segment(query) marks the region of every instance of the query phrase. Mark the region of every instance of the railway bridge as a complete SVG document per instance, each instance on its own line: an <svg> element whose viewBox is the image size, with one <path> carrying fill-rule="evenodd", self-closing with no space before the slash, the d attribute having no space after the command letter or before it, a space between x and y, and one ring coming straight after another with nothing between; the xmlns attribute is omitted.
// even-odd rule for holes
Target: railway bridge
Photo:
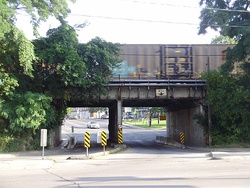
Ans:
<svg viewBox="0 0 250 188"><path fill-rule="evenodd" d="M193 118L194 115L198 113L202 113L202 102L206 94L205 85L206 87L206 81L199 79L188 79L184 80L170 79L162 79L142 80L136 79L132 80L121 79L111 80L107 86L108 90L107 95L101 95L98 101L91 101L89 107L109 107L109 141L111 142L118 143L118 128L122 123L122 107L166 107L166 137L176 140L179 140L180 131L185 133L185 144L189 145L204 146L204 133L203 129ZM82 101L76 101L74 102L69 102L67 106L75 107L79 107L87 105Z"/></svg>

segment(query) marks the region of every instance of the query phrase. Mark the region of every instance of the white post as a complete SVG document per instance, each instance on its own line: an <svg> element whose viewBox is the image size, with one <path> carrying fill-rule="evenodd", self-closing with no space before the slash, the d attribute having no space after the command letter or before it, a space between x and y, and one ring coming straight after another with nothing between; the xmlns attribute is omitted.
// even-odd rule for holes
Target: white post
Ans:
<svg viewBox="0 0 250 188"><path fill-rule="evenodd" d="M41 129L41 132L40 145L43 149L42 150L42 155L44 158L44 149L47 145L47 129Z"/></svg>

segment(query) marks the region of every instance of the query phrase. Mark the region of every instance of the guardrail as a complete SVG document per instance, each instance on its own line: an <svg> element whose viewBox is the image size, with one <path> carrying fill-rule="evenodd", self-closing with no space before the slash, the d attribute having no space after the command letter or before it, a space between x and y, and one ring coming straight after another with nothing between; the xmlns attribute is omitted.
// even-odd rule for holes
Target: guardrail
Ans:
<svg viewBox="0 0 250 188"><path fill-rule="evenodd" d="M195 86L206 86L206 80L196 79L176 80L178 79L169 79L147 80L139 80L135 79L133 80L129 80L123 79L125 80L110 80L109 84L106 86L121 87L125 86L124 87L128 86L139 87L151 86L155 87L160 86L158 87L167 86L186 87Z"/></svg>

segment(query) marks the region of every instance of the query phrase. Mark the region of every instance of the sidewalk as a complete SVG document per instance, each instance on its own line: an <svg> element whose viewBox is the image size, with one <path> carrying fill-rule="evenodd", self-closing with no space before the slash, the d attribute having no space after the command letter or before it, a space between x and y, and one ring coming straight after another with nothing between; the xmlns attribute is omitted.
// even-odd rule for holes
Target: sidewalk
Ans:
<svg viewBox="0 0 250 188"><path fill-rule="evenodd" d="M211 158L211 160L226 160L243 159L250 159L250 148L211 148L193 147L188 147L186 148L202 151L206 151L208 152L207 156Z"/></svg>
<svg viewBox="0 0 250 188"><path fill-rule="evenodd" d="M184 146L179 143L171 138L162 136L156 136L155 142L159 144L168 145L178 148L183 148L201 151L207 152L208 153L206 156L211 158L213 160L217 160L222 159L220 160L227 159L250 159L250 148L218 148L200 147L196 147Z"/></svg>
<svg viewBox="0 0 250 188"><path fill-rule="evenodd" d="M42 154L42 147L40 151L29 151L25 152L5 153L0 153L0 170L33 169L45 169L50 168L56 163L68 160L89 160L121 151L126 150L128 146L124 145L117 145L111 148L105 147L105 154L102 145L92 145L92 147L88 148L88 157L87 155L86 148L83 148L82 144L81 144L70 150L65 149L62 145L49 150L45 150L43 157ZM185 146L185 149L197 151L203 151L206 157L208 157L212 160L246 160L250 159L250 148L213 148L195 147L191 147ZM156 142L159 144L165 144L167 143L162 143Z"/></svg>
<svg viewBox="0 0 250 188"><path fill-rule="evenodd" d="M95 158L125 150L127 149L126 145L118 145L112 148L105 148L105 152L104 152L102 147L97 147L89 148L88 151L88 157L86 154L86 148L82 148L76 147L77 148L71 150L67 150L59 146L52 149L46 150L45 149L44 156L42 156L42 151L30 151L24 152L4 153L0 153L0 170L21 169L45 169L50 168L56 163L61 162L67 160L90 160Z"/></svg>

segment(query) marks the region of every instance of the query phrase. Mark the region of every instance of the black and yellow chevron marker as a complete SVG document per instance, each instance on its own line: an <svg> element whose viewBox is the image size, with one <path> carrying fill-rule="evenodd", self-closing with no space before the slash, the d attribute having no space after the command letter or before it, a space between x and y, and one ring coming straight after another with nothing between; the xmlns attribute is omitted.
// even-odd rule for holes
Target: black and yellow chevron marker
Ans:
<svg viewBox="0 0 250 188"><path fill-rule="evenodd" d="M123 143L123 137L122 130L119 130L118 133L118 143L121 144Z"/></svg>
<svg viewBox="0 0 250 188"><path fill-rule="evenodd" d="M102 131L101 136L101 144L102 146L106 146L107 145L106 132L104 131Z"/></svg>
<svg viewBox="0 0 250 188"><path fill-rule="evenodd" d="M185 142L184 137L184 132L180 132L180 140L181 144L184 144L184 140Z"/></svg>
<svg viewBox="0 0 250 188"><path fill-rule="evenodd" d="M90 146L90 133L89 132L85 132L84 137L84 146L85 148L89 148Z"/></svg>

